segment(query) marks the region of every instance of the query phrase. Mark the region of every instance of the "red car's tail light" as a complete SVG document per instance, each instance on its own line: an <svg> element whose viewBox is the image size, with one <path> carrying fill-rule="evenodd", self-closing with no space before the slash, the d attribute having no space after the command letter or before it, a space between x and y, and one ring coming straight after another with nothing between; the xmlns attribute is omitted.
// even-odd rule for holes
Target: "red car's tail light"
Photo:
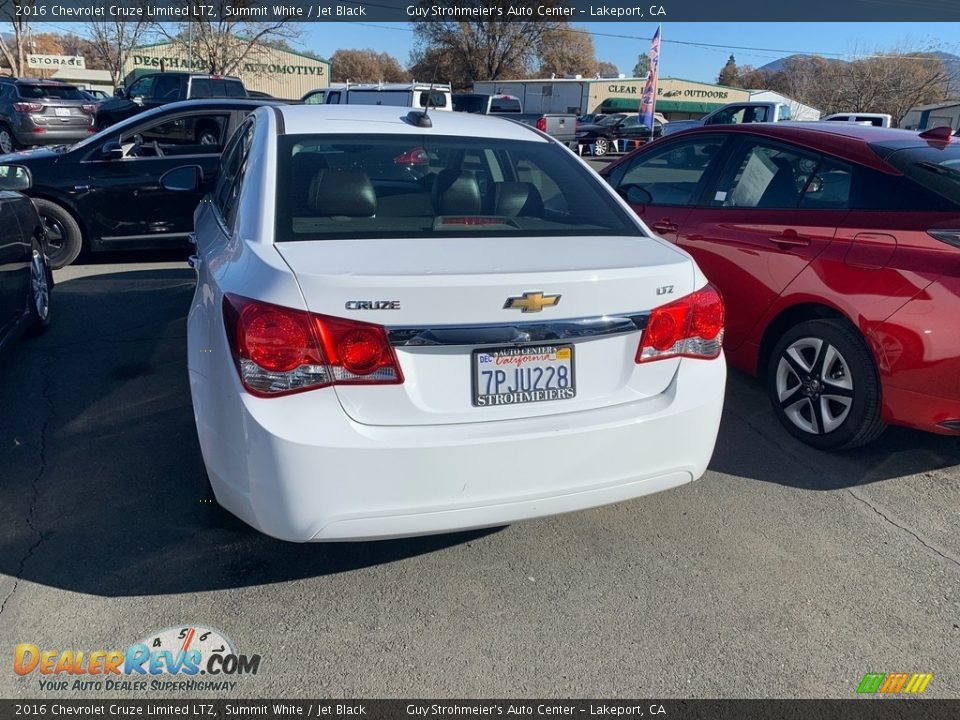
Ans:
<svg viewBox="0 0 960 720"><path fill-rule="evenodd" d="M384 328L372 324L314 314L232 295L225 295L223 305L224 323L230 346L242 384L253 394L264 398L339 384L402 384L403 379L395 353L390 345Z"/></svg>
<svg viewBox="0 0 960 720"><path fill-rule="evenodd" d="M39 113L43 111L44 107L41 103L19 102L15 102L13 105L14 110L18 112Z"/></svg>
<svg viewBox="0 0 960 720"><path fill-rule="evenodd" d="M722 346L724 322L724 306L722 298L716 288L708 284L696 292L653 310L643 333L635 358L636 363L640 363L675 357L718 358Z"/></svg>

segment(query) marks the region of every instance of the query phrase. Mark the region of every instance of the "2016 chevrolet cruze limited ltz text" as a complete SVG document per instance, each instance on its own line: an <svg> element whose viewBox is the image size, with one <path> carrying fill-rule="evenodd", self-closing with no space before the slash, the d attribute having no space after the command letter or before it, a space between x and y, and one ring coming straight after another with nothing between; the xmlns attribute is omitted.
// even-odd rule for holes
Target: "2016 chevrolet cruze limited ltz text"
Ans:
<svg viewBox="0 0 960 720"><path fill-rule="evenodd" d="M723 301L685 252L649 236L626 204L573 153L532 128L494 117L358 106L281 106L258 109L240 126L226 147L217 184L195 216L197 289L188 320L188 358L194 412L205 465L218 503L264 533L293 542L398 537L498 525L617 502L689 483L703 475L713 450L721 414L726 370L722 352ZM167 189L192 190L203 181L198 167L182 166L162 179Z"/></svg>

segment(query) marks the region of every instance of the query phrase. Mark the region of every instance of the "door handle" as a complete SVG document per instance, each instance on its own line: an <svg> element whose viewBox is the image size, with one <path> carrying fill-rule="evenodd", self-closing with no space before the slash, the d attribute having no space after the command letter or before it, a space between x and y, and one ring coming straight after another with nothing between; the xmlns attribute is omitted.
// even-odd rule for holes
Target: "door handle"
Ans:
<svg viewBox="0 0 960 720"><path fill-rule="evenodd" d="M201 261L198 255L190 255L187 261L189 266L196 271L199 267Z"/></svg>
<svg viewBox="0 0 960 720"><path fill-rule="evenodd" d="M658 233L663 234L676 232L679 230L679 226L666 219L664 219L652 225L652 228Z"/></svg>
<svg viewBox="0 0 960 720"><path fill-rule="evenodd" d="M778 245L791 246L809 246L811 243L811 238L798 235L794 230L786 230L781 234L770 237L769 241Z"/></svg>

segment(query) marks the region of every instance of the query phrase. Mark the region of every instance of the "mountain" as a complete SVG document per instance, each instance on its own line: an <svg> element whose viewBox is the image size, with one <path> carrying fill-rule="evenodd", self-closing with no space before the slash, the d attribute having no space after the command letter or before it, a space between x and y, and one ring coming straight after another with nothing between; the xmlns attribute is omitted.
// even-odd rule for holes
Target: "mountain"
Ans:
<svg viewBox="0 0 960 720"><path fill-rule="evenodd" d="M960 95L960 55L934 50L931 54L941 59L950 78L951 90L953 94ZM772 72L781 72L788 61L795 58L814 57L814 55L794 54L760 66L760 70ZM848 61L832 58L824 58L827 63L844 65Z"/></svg>
<svg viewBox="0 0 960 720"><path fill-rule="evenodd" d="M782 72L787 62L794 59L798 59L810 57L817 57L814 55L795 54L773 61L762 66L758 69L763 71L776 72ZM823 58L828 64L847 64L844 60L829 58Z"/></svg>

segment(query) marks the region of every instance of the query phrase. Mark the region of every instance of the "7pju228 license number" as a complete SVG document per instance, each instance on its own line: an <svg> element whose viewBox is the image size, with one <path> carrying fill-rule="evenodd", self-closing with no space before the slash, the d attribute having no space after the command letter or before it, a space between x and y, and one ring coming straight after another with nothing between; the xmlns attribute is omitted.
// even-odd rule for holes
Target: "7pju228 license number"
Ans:
<svg viewBox="0 0 960 720"><path fill-rule="evenodd" d="M490 407L569 399L576 397L574 350L573 345L546 345L544 346L496 348L474 351L472 355L473 385L473 405L479 407Z"/></svg>

